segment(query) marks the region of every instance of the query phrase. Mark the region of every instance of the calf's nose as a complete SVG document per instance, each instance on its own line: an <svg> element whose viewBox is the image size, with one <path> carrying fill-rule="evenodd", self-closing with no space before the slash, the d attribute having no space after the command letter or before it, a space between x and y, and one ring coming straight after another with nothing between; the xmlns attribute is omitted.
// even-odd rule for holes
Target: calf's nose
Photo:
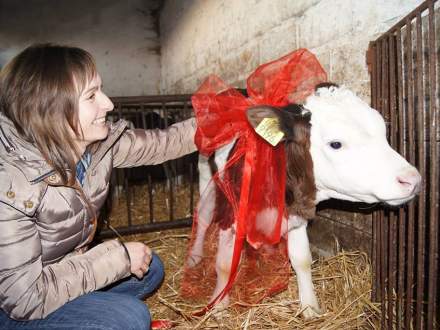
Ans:
<svg viewBox="0 0 440 330"><path fill-rule="evenodd" d="M410 192L415 194L419 192L420 191L421 183L421 176L417 170L413 169L412 170L408 170L404 171L398 175L396 179L397 179L398 183L406 190Z"/></svg>

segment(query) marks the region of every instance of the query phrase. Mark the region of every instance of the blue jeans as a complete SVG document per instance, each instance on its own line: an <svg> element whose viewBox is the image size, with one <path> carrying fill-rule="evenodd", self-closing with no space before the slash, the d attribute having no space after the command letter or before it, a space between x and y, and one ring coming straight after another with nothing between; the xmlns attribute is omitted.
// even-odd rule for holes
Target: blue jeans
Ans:
<svg viewBox="0 0 440 330"><path fill-rule="evenodd" d="M79 297L67 303L43 319L26 321L16 321L8 317L6 313L0 309L0 329L11 330L49 329L78 330L82 329L93 330L145 330L150 329L151 317L148 309L146 305L142 300L156 289L161 283L164 277L164 267L160 259L157 255L153 254L152 260L149 270L143 279L139 280L134 277L130 277L101 290L89 293Z"/></svg>

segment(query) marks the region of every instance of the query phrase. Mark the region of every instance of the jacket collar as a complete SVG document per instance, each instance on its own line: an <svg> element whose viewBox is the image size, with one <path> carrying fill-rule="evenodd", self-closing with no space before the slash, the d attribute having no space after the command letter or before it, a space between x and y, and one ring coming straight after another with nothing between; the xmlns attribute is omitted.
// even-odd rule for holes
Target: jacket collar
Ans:
<svg viewBox="0 0 440 330"><path fill-rule="evenodd" d="M114 123L109 122L109 127L110 129L108 137L103 141L101 142L95 152L92 153L92 160L89 169L92 170L97 166L104 156L113 146L122 134L127 127L128 123L125 119L121 119Z"/></svg>
<svg viewBox="0 0 440 330"><path fill-rule="evenodd" d="M55 172L46 161L36 147L22 138L16 130L13 124L4 114L0 112L0 159L11 164L20 169L28 181L32 184L38 183L47 178L52 178L52 182L57 182L56 178L54 178ZM114 144L126 128L128 123L124 120L120 120L115 123L109 123L110 129L108 137L100 143L95 152L93 152L90 168L94 168L108 151Z"/></svg>

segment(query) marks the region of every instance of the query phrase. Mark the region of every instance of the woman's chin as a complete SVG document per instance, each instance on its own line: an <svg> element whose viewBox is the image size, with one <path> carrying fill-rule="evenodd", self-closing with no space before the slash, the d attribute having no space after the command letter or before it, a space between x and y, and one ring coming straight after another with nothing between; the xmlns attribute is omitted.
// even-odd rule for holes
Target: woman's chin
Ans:
<svg viewBox="0 0 440 330"><path fill-rule="evenodd" d="M101 140L103 140L107 138L109 132L109 128L105 125L99 125L101 126L96 125L96 130L95 128L93 139L90 139L94 142Z"/></svg>

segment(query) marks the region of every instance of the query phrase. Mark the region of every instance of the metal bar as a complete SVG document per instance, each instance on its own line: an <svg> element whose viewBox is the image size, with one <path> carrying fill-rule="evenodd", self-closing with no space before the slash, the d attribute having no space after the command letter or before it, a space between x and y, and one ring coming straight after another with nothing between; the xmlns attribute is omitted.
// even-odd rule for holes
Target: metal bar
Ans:
<svg viewBox="0 0 440 330"><path fill-rule="evenodd" d="M402 43L402 35L399 29L396 34L396 41L397 63L397 81L399 82L397 87L398 99L398 105L399 113L398 111L399 119L399 146L398 150L405 158L408 156L406 135L407 129L407 123L405 119L406 108L404 104L404 87L406 84L404 78L404 69Z"/></svg>
<svg viewBox="0 0 440 330"><path fill-rule="evenodd" d="M405 50L406 60L407 86L407 112L408 132L409 160L411 164L415 164L414 135L414 114L413 103L414 99L413 92L414 80L413 76L412 55L412 22L409 17L406 22L406 35ZM413 282L414 274L414 227L415 217L414 202L411 202L408 209L409 214L407 236L407 262L406 295L405 318L405 326L408 330L411 328L412 318Z"/></svg>
<svg viewBox="0 0 440 330"><path fill-rule="evenodd" d="M174 220L174 185L175 179L174 181L174 176L173 176L169 178L169 206L170 204L169 211L169 216L170 220Z"/></svg>
<svg viewBox="0 0 440 330"><path fill-rule="evenodd" d="M149 217L149 221L150 223L153 222L153 218L152 199L151 174L148 174L147 177L148 200ZM147 129L148 125L147 127L146 117L145 106L143 103L141 106L142 115L141 113L142 124L142 128L144 129Z"/></svg>
<svg viewBox="0 0 440 330"><path fill-rule="evenodd" d="M381 245L382 237L382 226L379 215L377 210L374 214L374 221L376 225L376 237L378 243L376 247L376 265L375 269L377 288L376 292L377 296L377 300L383 302L383 297L382 290L383 286L381 269L382 263L382 243ZM380 110L381 104L381 87L380 89L381 81L381 64L380 47L380 43L377 41L375 50L376 58L376 69L375 67L376 77L375 81L376 85L376 109ZM384 313L382 308L382 319L384 319Z"/></svg>
<svg viewBox="0 0 440 330"><path fill-rule="evenodd" d="M185 219L180 219L172 221L157 222L145 224L128 226L126 227L116 227L117 232L121 235L129 235L142 233L153 232L163 230L174 229L179 228L190 227L192 224L192 218L183 218ZM99 235L100 238L108 238L118 236L111 230L105 229L100 232Z"/></svg>
<svg viewBox="0 0 440 330"><path fill-rule="evenodd" d="M125 116L129 116L138 113L142 112L141 106L142 107L143 106L145 112L153 112L159 108L160 108L161 104L161 103L154 104L150 103L140 103L138 104L129 105L125 104L122 104L122 109L121 113ZM184 108L183 103L179 103L181 104L173 104L174 110L176 113L180 113L178 112L184 113ZM111 112L110 115L112 114Z"/></svg>
<svg viewBox="0 0 440 330"><path fill-rule="evenodd" d="M439 205L439 162L439 146L437 140L437 130L440 125L439 120L440 114L438 105L436 101L436 94L439 95L439 83L436 78L436 68L440 63L436 62L437 57L436 52L438 45L436 45L435 28L434 20L435 16L434 7L434 1L429 1L428 26L429 41L428 62L428 67L430 87L429 96L429 120L430 162L430 189L429 194L430 198L429 205L429 222L430 226L429 231L429 259L428 282L428 297L427 326L429 330L433 330L435 322L440 322L440 319L436 318L438 298L437 276L439 271L438 266L438 253Z"/></svg>
<svg viewBox="0 0 440 330"><path fill-rule="evenodd" d="M165 128L167 128L169 123L168 122L168 111L167 107L163 101L162 106L161 108L163 112L163 116L165 123Z"/></svg>
<svg viewBox="0 0 440 330"><path fill-rule="evenodd" d="M127 216L127 220L129 225L131 225L132 220L131 217L130 198L131 197L130 194L128 180L128 170L124 170L123 173L124 177L123 179L124 189L126 193L126 198ZM118 112L118 114L119 118L122 118L122 103L120 102L119 101L117 106Z"/></svg>
<svg viewBox="0 0 440 330"><path fill-rule="evenodd" d="M129 184L130 169L125 169L124 174L124 189L126 193L126 201L127 213L127 217L128 225L131 226L132 224L131 204L131 188Z"/></svg>
<svg viewBox="0 0 440 330"><path fill-rule="evenodd" d="M407 214L404 208L399 208L398 223L399 227L398 232L398 247L399 251L398 262L397 290L396 309L396 318L397 320L396 329L402 329L405 320L404 316L405 290L406 260L406 245L405 241L406 235L406 224Z"/></svg>
<svg viewBox="0 0 440 330"><path fill-rule="evenodd" d="M378 254L378 245L377 225L376 218L374 212L373 213L371 217L372 225L372 263L373 267L372 276L372 292L371 297L372 301L378 301L379 299L378 295L377 290L378 285L377 284L379 279L377 273L378 269L377 265L378 261L377 253Z"/></svg>
<svg viewBox="0 0 440 330"><path fill-rule="evenodd" d="M136 122L135 125L136 128L143 128L143 123L142 118L143 112L140 111L140 112L135 113ZM141 108L142 110L142 105Z"/></svg>
<svg viewBox="0 0 440 330"><path fill-rule="evenodd" d="M152 107L148 107L148 105L143 105L143 109L142 111L141 106L134 108L127 108L123 107L121 111L119 113L119 117L126 118L124 119L129 119L134 116L138 115L142 113L148 114L149 113L153 113L159 108L156 106ZM180 112L179 111L183 112L184 110L182 107L181 109L177 109L176 112ZM112 116L112 113L110 113L110 116ZM156 128L160 128L158 127L153 127ZM150 128L152 127L148 127L146 128ZM150 119L151 121L151 116Z"/></svg>
<svg viewBox="0 0 440 330"><path fill-rule="evenodd" d="M173 176L171 175L167 175L167 179L169 192L169 201L168 199L169 207L169 218L170 220L174 220L174 191ZM169 124L168 119L168 109L165 104L166 103L162 103L162 112L164 117L165 123L165 127L168 127ZM171 168L172 168L174 164L170 162L168 162L164 164L166 171L166 173L171 173Z"/></svg>
<svg viewBox="0 0 440 330"><path fill-rule="evenodd" d="M423 38L422 35L422 22L421 13L417 11L416 24L416 85L415 87L417 99L417 107L415 112L418 137L417 149L418 153L418 168L422 177L423 188L425 185L425 149L426 147L424 133L425 132L423 98L424 98L423 83L423 68L422 45ZM418 223L417 238L417 257L416 300L416 314L415 321L417 330L422 329L423 296L424 292L424 259L425 225L424 221L425 215L425 194L423 189L419 195L418 199L417 218Z"/></svg>
<svg viewBox="0 0 440 330"><path fill-rule="evenodd" d="M153 195L153 187L151 175L149 172L148 177L148 192L149 210L149 219L150 223L153 223L154 221L154 214Z"/></svg>
<svg viewBox="0 0 440 330"><path fill-rule="evenodd" d="M147 129L147 125L145 116L146 116L145 110L145 106L143 103L141 106L142 125L142 128L145 129Z"/></svg>
<svg viewBox="0 0 440 330"><path fill-rule="evenodd" d="M389 34L389 71L389 101L390 135L390 143L393 148L398 148L398 133L399 129L397 119L398 115L397 106L396 79L396 49L395 38L396 38L394 34Z"/></svg>
<svg viewBox="0 0 440 330"><path fill-rule="evenodd" d="M190 162L189 167L190 186L190 203L189 208L190 206L190 213L192 217L194 213L193 209L194 211L194 164Z"/></svg>
<svg viewBox="0 0 440 330"><path fill-rule="evenodd" d="M152 115L150 116L149 117L149 123L148 127L149 129L156 128L155 125L154 120L153 122L154 116ZM155 113L154 111L153 114Z"/></svg>
<svg viewBox="0 0 440 330"><path fill-rule="evenodd" d="M394 324L396 323L395 318L395 308L396 276L396 244L397 240L396 233L396 217L394 211L388 209L388 226L389 230L388 245L388 271L387 278L388 276L387 298L388 320L388 328L392 329Z"/></svg>
<svg viewBox="0 0 440 330"><path fill-rule="evenodd" d="M191 100L191 94L180 94L176 95L161 95L139 96L117 97L110 97L110 98L114 104L121 103L127 105L131 104L152 103L156 103L154 102L160 103L165 102L169 103L176 102L187 102Z"/></svg>
<svg viewBox="0 0 440 330"><path fill-rule="evenodd" d="M373 270L372 273L372 290L371 297L372 301L378 301L377 287L378 279L378 275L377 273L378 269L377 265L378 257L377 258L378 250L378 246L377 225L375 217L375 213L371 214L372 228L372 246L371 250ZM371 99L372 107L376 109L378 108L377 103L377 76L376 72L377 62L376 50L377 46L375 42L370 43L368 53L374 54L371 58Z"/></svg>
<svg viewBox="0 0 440 330"><path fill-rule="evenodd" d="M185 118L189 118L190 117L190 113L191 109L188 105L188 102L184 102L183 108L185 109L183 110Z"/></svg>
<svg viewBox="0 0 440 330"><path fill-rule="evenodd" d="M403 309L405 269L406 260L405 249L406 247L405 242L406 232L405 234L406 222L406 213L403 208L399 208L399 230L398 249L399 253L398 260L398 276L397 283L398 287L397 292L396 307L397 329L402 329L403 317ZM396 34L397 69L397 81L400 82L397 87L399 126L399 147L398 151L406 158L405 123L404 119L405 115L405 110L403 100L403 84L404 82L402 76L402 50L401 45L402 41L400 29Z"/></svg>
<svg viewBox="0 0 440 330"><path fill-rule="evenodd" d="M122 103L120 102L116 103L119 105L117 105L118 113L118 119L122 118Z"/></svg>
<svg viewBox="0 0 440 330"><path fill-rule="evenodd" d="M381 285L381 302L382 306L381 321L382 329L385 329L385 327L387 316L387 307L386 300L387 292L386 288L387 284L387 280L386 276L387 272L387 258L386 253L387 249L388 227L386 222L384 218L383 210L378 210L378 216L377 221L379 222L380 230L380 243L381 247L380 254L380 273L381 281L380 279Z"/></svg>
<svg viewBox="0 0 440 330"><path fill-rule="evenodd" d="M388 295L388 326L391 330L395 323L394 314L395 316L394 296L397 289L396 281L397 261L397 234L396 225L397 219L394 210L389 210L389 224L390 222L389 239L390 245L389 250ZM396 58L395 49L395 38L394 34L390 34L389 37L388 47L389 61L388 59L389 67L388 71L389 75L389 107L390 129L390 143L395 149L397 145L397 136L398 126L396 118L397 114L396 103L396 83L395 56Z"/></svg>
<svg viewBox="0 0 440 330"><path fill-rule="evenodd" d="M390 273L391 269L390 264L390 253L392 249L390 242L391 235L389 213L388 211L380 210L379 213L380 214L379 218L382 224L383 235L382 236L382 263L381 267L382 275L381 274L383 287L382 289L384 316L385 316L382 320L382 326L384 329L386 323L388 328L392 328L393 317L392 302L392 291L390 287ZM381 66L381 112L387 124L388 128L387 133L389 139L392 134L392 123L390 119L389 80L389 47L388 38L383 38L381 41L381 55L382 59Z"/></svg>
<svg viewBox="0 0 440 330"><path fill-rule="evenodd" d="M387 256L385 252L389 250L387 249L388 233L388 228L387 223L384 218L384 211L379 209L378 214L378 219L380 226L381 249L380 253L381 291L381 299L382 309L381 322L382 328L386 328L385 327L387 316L387 307L386 303L387 289ZM387 81L386 66L387 59L386 52L386 47L385 42L383 39L380 43L380 56L381 60L380 65L380 89L379 87L380 95L380 110L385 118L387 114L385 112L387 107L386 90Z"/></svg>
<svg viewBox="0 0 440 330"><path fill-rule="evenodd" d="M190 212L191 218L194 214L194 202L195 186L194 188L195 182L195 177L194 177L197 170L195 167L196 165L190 161L189 166L189 170L190 190L190 203L189 208L190 206ZM185 118L190 118L192 109L191 104L185 101L184 106L184 114Z"/></svg>

